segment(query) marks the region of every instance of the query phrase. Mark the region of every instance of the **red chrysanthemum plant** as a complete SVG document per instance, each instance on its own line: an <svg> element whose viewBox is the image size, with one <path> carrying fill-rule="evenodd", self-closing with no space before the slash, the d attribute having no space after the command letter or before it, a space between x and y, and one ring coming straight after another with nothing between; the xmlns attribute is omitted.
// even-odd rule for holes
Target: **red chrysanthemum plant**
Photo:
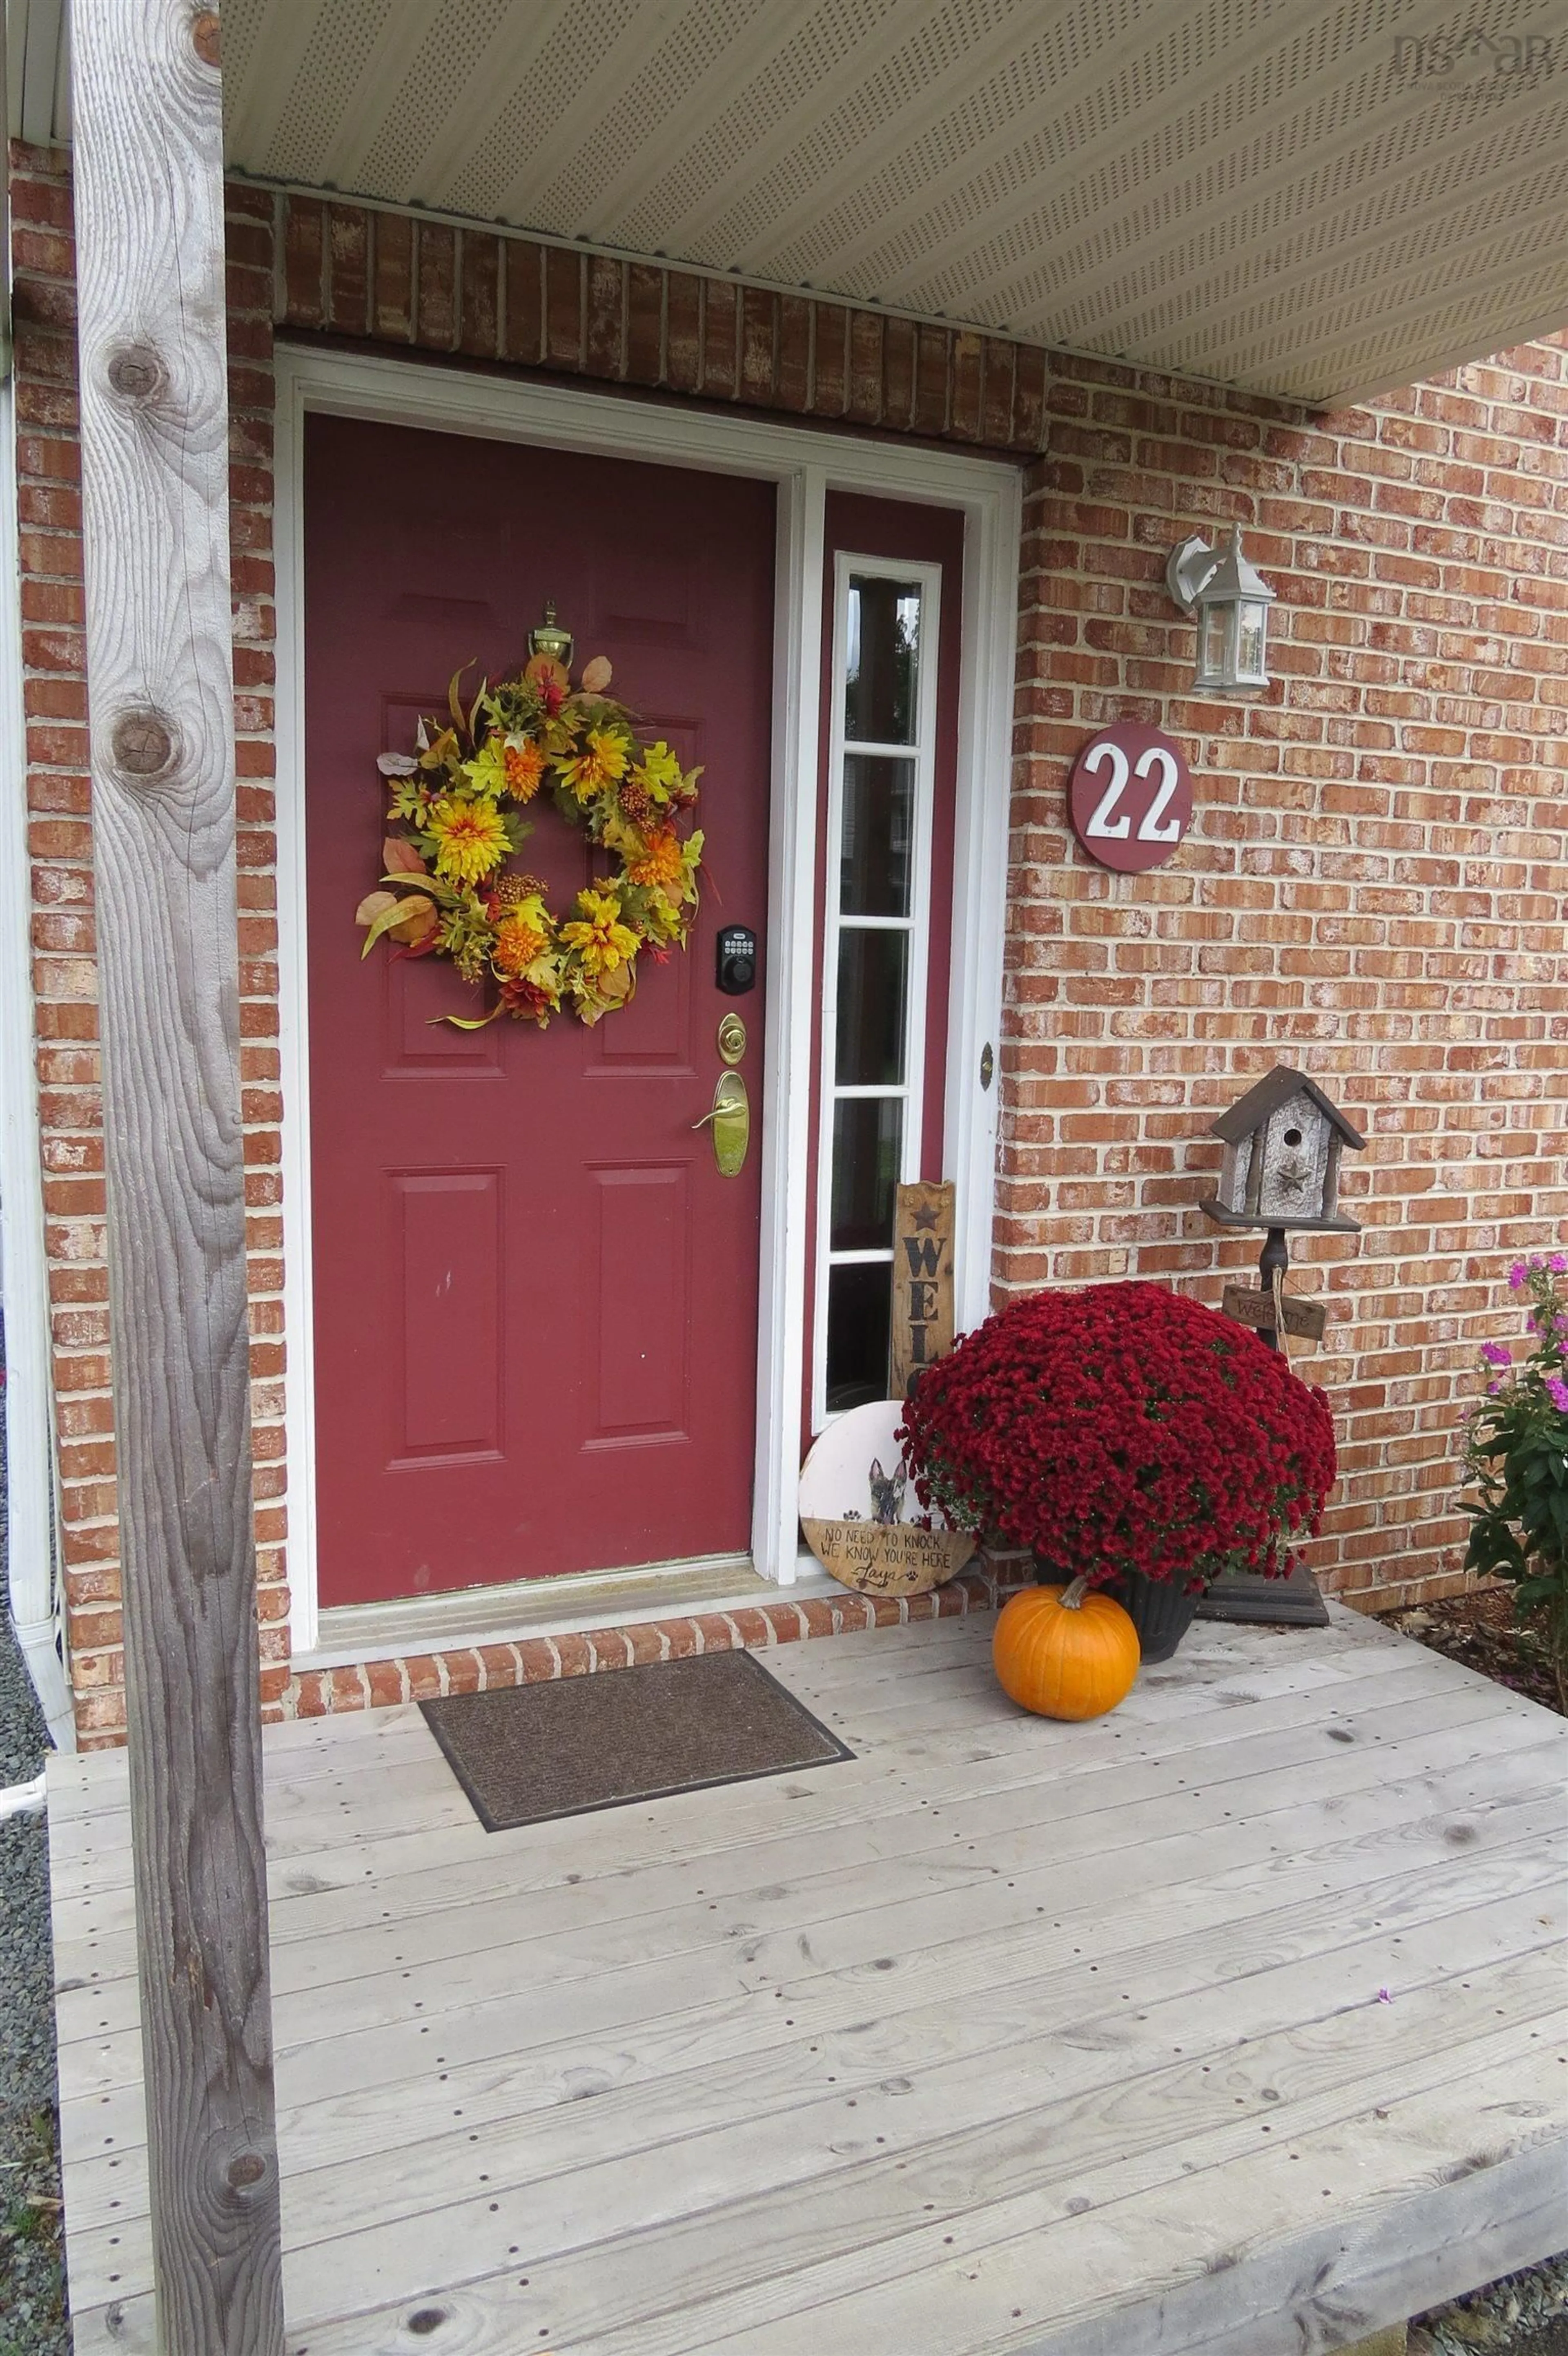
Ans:
<svg viewBox="0 0 1568 2356"><path fill-rule="evenodd" d="M923 1375L907 1405L901 1435L922 1503L955 1526L979 1530L1033 1551L1046 1579L1100 1587L1134 1574L1196 1592L1227 1571L1284 1576L1294 1567L1293 1540L1316 1531L1337 1468L1331 1415L1323 1391L1305 1385L1253 1333L1215 1312L1153 1283L1129 1282L1042 1292L1012 1303L970 1333Z"/></svg>

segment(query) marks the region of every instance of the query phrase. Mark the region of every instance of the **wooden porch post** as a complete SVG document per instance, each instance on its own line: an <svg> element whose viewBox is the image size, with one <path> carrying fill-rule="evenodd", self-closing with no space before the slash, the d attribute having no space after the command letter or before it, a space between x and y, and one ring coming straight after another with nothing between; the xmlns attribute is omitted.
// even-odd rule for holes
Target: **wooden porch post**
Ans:
<svg viewBox="0 0 1568 2356"><path fill-rule="evenodd" d="M216 13L176 0L75 0L72 48L88 669L103 1056L109 1242L134 1872L159 2344L164 2356L281 2356L283 2336L263 1850L239 1067L221 115Z"/></svg>

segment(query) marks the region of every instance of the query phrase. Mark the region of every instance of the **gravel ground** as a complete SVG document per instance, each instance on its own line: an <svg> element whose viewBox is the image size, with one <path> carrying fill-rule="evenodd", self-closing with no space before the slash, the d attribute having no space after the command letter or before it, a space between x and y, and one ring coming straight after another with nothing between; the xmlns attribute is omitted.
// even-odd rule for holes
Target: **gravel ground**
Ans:
<svg viewBox="0 0 1568 2356"><path fill-rule="evenodd" d="M1412 2323L1409 2356L1568 2356L1568 2254L1502 2279L1467 2299L1436 2309Z"/></svg>
<svg viewBox="0 0 1568 2356"><path fill-rule="evenodd" d="M0 2356L69 2356L61 2244L46 1824L40 1815L0 1823ZM42 1765L47 1739L27 1670L12 1634L6 1587L0 1614L0 1787L32 1780ZM0 1418L0 1560L6 1560L4 1426Z"/></svg>

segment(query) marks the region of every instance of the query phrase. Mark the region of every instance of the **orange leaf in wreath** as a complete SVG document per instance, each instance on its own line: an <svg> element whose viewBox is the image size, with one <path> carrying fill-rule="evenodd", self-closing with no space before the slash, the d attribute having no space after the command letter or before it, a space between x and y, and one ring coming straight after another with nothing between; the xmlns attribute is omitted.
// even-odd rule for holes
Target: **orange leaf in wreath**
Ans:
<svg viewBox="0 0 1568 2356"><path fill-rule="evenodd" d="M436 909L430 902L421 900L413 905L411 913L402 921L389 927L391 937L407 946L415 947L429 937L435 929L439 921Z"/></svg>
<svg viewBox="0 0 1568 2356"><path fill-rule="evenodd" d="M565 667L552 657L539 654L532 658L526 667L524 676L528 682L537 688L553 685L564 692L570 689L570 675Z"/></svg>
<svg viewBox="0 0 1568 2356"><path fill-rule="evenodd" d="M388 836L383 842L384 872L423 874L427 872L424 862L412 845L403 839Z"/></svg>
<svg viewBox="0 0 1568 2356"><path fill-rule="evenodd" d="M380 915L397 905L397 895L388 890L376 890L363 898L355 911L355 922L361 926L368 926Z"/></svg>
<svg viewBox="0 0 1568 2356"><path fill-rule="evenodd" d="M434 927L437 918L430 902L422 894L400 898L389 893L370 895L361 905L361 911L369 907L372 901L383 901L386 905L377 907L366 921L368 927L362 956L368 956L378 939L387 933L408 944L424 938Z"/></svg>
<svg viewBox="0 0 1568 2356"><path fill-rule="evenodd" d="M607 658L600 656L591 659L585 666L581 674L581 686L584 691L592 695L602 695L609 689L613 677L613 668Z"/></svg>

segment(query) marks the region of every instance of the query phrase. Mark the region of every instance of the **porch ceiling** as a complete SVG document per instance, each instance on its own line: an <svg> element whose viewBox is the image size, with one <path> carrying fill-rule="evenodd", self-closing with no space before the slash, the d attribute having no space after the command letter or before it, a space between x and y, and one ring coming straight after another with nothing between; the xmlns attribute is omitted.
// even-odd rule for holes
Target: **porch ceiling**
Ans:
<svg viewBox="0 0 1568 2356"><path fill-rule="evenodd" d="M236 171L688 262L1320 404L1407 381L1568 324L1568 0L1511 0L1456 12L1454 0L228 0L223 13L229 156ZM12 27L13 103L61 132L46 41ZM59 18L60 0L27 0L30 18Z"/></svg>

